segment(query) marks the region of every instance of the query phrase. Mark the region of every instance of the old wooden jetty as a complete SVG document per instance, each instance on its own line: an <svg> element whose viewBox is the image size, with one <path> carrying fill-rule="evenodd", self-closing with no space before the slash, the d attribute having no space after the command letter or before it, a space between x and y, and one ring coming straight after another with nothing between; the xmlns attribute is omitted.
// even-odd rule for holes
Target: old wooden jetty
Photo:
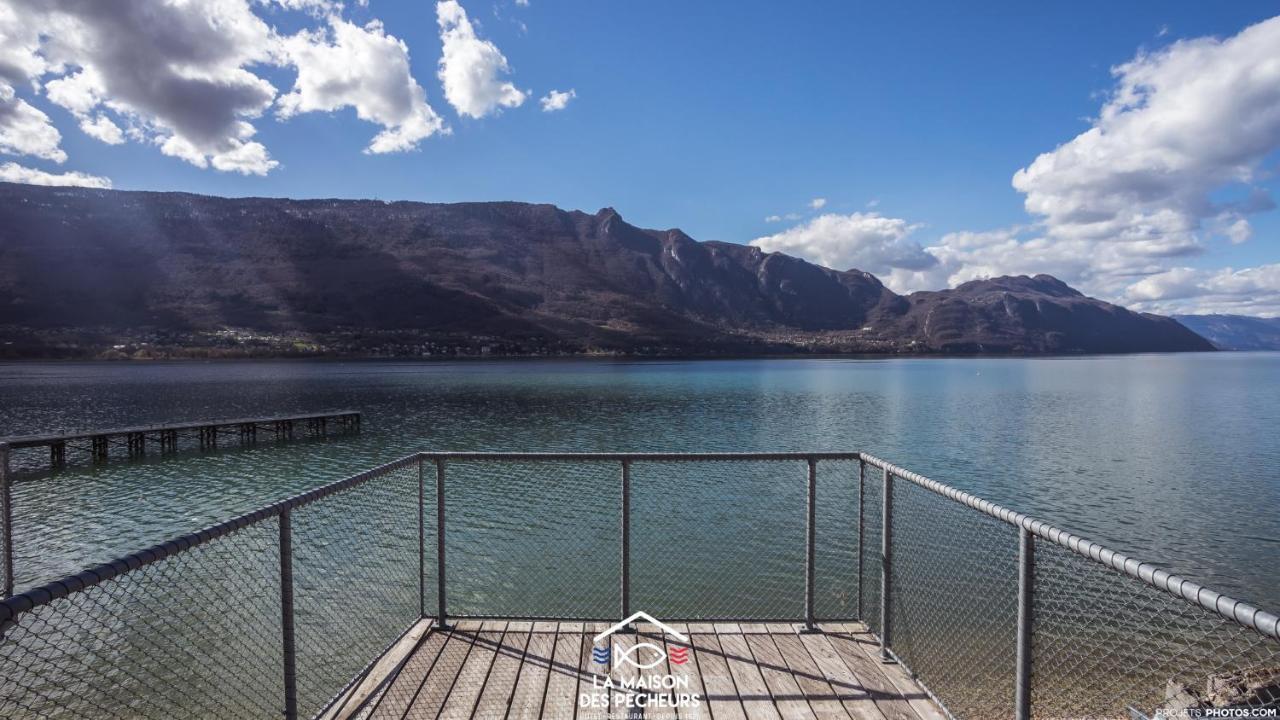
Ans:
<svg viewBox="0 0 1280 720"><path fill-rule="evenodd" d="M10 451L47 448L50 468L63 468L68 463L69 449L73 457L96 463L105 462L111 458L113 448L124 448L124 457L135 458L145 456L152 447L161 454L171 454L183 448L206 450L218 449L220 443L235 441L242 445L251 445L257 442L260 435L275 440L290 440L301 436L322 437L331 431L344 432L359 431L361 423L361 413L351 410L332 410L305 414L255 418L204 420L173 424L144 426L54 434L0 438L0 446L7 446Z"/></svg>

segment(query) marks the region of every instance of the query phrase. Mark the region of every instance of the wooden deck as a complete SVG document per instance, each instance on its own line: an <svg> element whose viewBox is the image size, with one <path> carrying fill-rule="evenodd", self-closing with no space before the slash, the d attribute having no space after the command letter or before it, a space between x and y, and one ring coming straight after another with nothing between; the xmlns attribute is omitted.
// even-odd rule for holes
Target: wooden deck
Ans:
<svg viewBox="0 0 1280 720"><path fill-rule="evenodd" d="M822 624L820 633L800 634L794 624L671 624L673 629L689 637L687 661L676 665L670 656L647 671L620 662L608 667L594 662L592 648L608 646L610 640L625 650L645 641L669 651L684 644L652 625L637 624L634 632L618 632L596 644L592 637L609 627L605 624L573 622L459 621L450 631L436 631L424 620L355 688L325 718L488 720L624 720L642 718L709 720L944 720L944 715L899 666L880 662L877 642L861 624ZM672 707L669 701L678 693L698 695L699 701ZM644 665L663 656L646 648L633 656ZM609 669L611 682L633 681L630 690L605 685ZM642 676L650 689L636 689L633 682ZM628 696L639 701L645 708L628 707ZM664 680L676 689L656 687Z"/></svg>

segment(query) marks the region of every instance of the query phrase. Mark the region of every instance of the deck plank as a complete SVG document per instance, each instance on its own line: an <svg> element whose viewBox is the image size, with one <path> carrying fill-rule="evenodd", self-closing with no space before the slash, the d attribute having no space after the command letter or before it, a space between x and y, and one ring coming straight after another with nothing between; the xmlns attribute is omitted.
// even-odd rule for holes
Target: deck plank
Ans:
<svg viewBox="0 0 1280 720"><path fill-rule="evenodd" d="M469 720L474 713L479 698L488 682L490 672L505 633L506 622L484 622L482 631L477 634L470 652L438 715L439 720Z"/></svg>
<svg viewBox="0 0 1280 720"><path fill-rule="evenodd" d="M451 642L462 642L452 637L449 632L433 629L426 637L423 643L400 671L387 690L378 701L370 717L391 720L402 718L411 704L423 682L434 666L444 648Z"/></svg>
<svg viewBox="0 0 1280 720"><path fill-rule="evenodd" d="M865 654L855 645L851 643L849 636L826 632L816 636L832 650L860 685L866 689L873 699L878 709L890 720L919 720L918 714L914 712L909 702L904 699L882 671L880 661Z"/></svg>
<svg viewBox="0 0 1280 720"><path fill-rule="evenodd" d="M820 672L838 692L842 704L852 717L864 720L899 720L912 717L901 707L894 708L897 712L891 715L876 702L876 695L864 682L841 658L825 635L815 634L807 634L798 636Z"/></svg>
<svg viewBox="0 0 1280 720"><path fill-rule="evenodd" d="M903 697L922 720L946 720L945 716L933 701L925 693L901 665L894 663L882 663L879 658L879 644L876 638L860 626L861 625L839 625L828 630L833 642L840 643L836 649L855 648L861 651L864 657L875 663L881 674L889 684L885 690Z"/></svg>
<svg viewBox="0 0 1280 720"><path fill-rule="evenodd" d="M555 645L554 625L549 633L543 623L535 623L528 642L507 715L507 720L538 720L540 716Z"/></svg>
<svg viewBox="0 0 1280 720"><path fill-rule="evenodd" d="M883 717L878 713L868 716L853 716L840 701L840 695L820 671L793 628L788 632L776 632L772 637L781 658L789 670L801 693L807 700L819 720L862 720L867 717L879 720Z"/></svg>
<svg viewBox="0 0 1280 720"><path fill-rule="evenodd" d="M596 663L593 658L593 652L597 647L606 648L608 644L607 638L596 643L594 637L609 627L607 623L584 623L582 639L582 650L578 691L580 697L590 697L603 704L586 707L579 706L577 712L578 720L603 720L609 711L610 692L599 687L607 675L609 665Z"/></svg>
<svg viewBox="0 0 1280 720"><path fill-rule="evenodd" d="M578 676L582 650L582 623L565 623L558 625L553 657L541 716L547 720L573 720L577 703Z"/></svg>
<svg viewBox="0 0 1280 720"><path fill-rule="evenodd" d="M473 646L480 624L459 622L449 632L451 640L442 651L435 664L427 675L405 713L403 718L418 720L434 720L438 714L453 686Z"/></svg>
<svg viewBox="0 0 1280 720"><path fill-rule="evenodd" d="M746 716L737 688L730 673L717 635L713 633L690 633L698 668L712 717L716 720L745 720Z"/></svg>
<svg viewBox="0 0 1280 720"><path fill-rule="evenodd" d="M738 690L745 711L749 720L782 720L765 682L746 643L745 637L736 624L717 624L717 636L730 673Z"/></svg>
<svg viewBox="0 0 1280 720"><path fill-rule="evenodd" d="M784 720L816 720L817 716L801 692L799 685L792 676L775 643L773 637L767 634L746 634L744 638L778 710Z"/></svg>
<svg viewBox="0 0 1280 720"><path fill-rule="evenodd" d="M530 637L531 623L520 623L512 622L508 626L499 646L483 690L477 702L472 717L478 720L492 720L504 718L508 712L516 684L524 659L526 647Z"/></svg>

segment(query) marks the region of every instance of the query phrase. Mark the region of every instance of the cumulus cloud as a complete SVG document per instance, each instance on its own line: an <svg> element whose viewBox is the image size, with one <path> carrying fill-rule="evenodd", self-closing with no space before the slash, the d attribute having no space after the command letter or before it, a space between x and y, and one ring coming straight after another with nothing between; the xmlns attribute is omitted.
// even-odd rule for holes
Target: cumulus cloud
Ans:
<svg viewBox="0 0 1280 720"><path fill-rule="evenodd" d="M278 101L277 116L283 120L303 112L328 112L351 106L360 117L383 126L367 148L370 153L412 150L422 138L448 130L427 103L423 89L410 74L407 47L375 21L361 27L341 19L342 3L331 0L202 0L196 1L138 0L126 3L85 2L81 0L0 0L0 151L62 162L59 134L41 111L12 93L14 87L24 83L73 115L84 133L107 144L119 144L131 140L156 146L161 152L200 167L261 176L279 165L256 137L256 122L277 100L277 89L261 74L264 68L296 68L298 75L293 88ZM271 9L303 12L326 25L283 36L254 12Z"/></svg>
<svg viewBox="0 0 1280 720"><path fill-rule="evenodd" d="M79 172L68 172L57 174L23 166L13 162L8 162L0 165L0 182L6 182L53 186L75 186L106 189L111 188L111 182L108 178L90 175Z"/></svg>
<svg viewBox="0 0 1280 720"><path fill-rule="evenodd" d="M569 101L577 97L574 88L567 91L551 90L548 94L540 99L541 108L543 112L550 112L562 110L568 105Z"/></svg>
<svg viewBox="0 0 1280 720"><path fill-rule="evenodd" d="M1244 237L1247 223L1240 209L1215 203L1212 195L1223 187L1242 186L1263 192L1255 186L1263 159L1280 145L1280 17L1255 24L1229 39L1205 38L1178 41L1156 52L1141 52L1132 60L1112 69L1117 84L1089 129L1015 173L1012 186L1024 194L1027 211L1043 220L1046 232L1056 238L1096 240L1129 245L1135 253L1148 257L1168 257L1196 253L1204 247L1205 220L1226 215L1235 238Z"/></svg>
<svg viewBox="0 0 1280 720"><path fill-rule="evenodd" d="M275 166L263 146L250 139L254 129L245 120L259 116L276 97L273 85L245 68L273 61L274 33L242 0L211 0L201 3L91 3L72 0L5 0L18 17L43 32L39 50L49 70L60 76L44 84L50 100L74 114L88 133L110 142L120 138L119 127L100 113L108 110L129 122L135 136L198 166L229 167L244 173L263 174ZM251 155L259 162L244 162Z"/></svg>
<svg viewBox="0 0 1280 720"><path fill-rule="evenodd" d="M1125 300L1130 304L1139 308L1164 313L1224 313L1280 316L1280 264L1270 264L1239 270L1229 268L1214 270L1179 267L1146 277L1130 286L1126 291Z"/></svg>
<svg viewBox="0 0 1280 720"><path fill-rule="evenodd" d="M519 107L528 95L500 77L510 72L508 61L495 44L478 37L464 8L455 0L443 0L437 3L437 17L443 49L439 64L438 74L447 100L460 115L477 118L496 113L502 108Z"/></svg>
<svg viewBox="0 0 1280 720"><path fill-rule="evenodd" d="M403 41L387 34L379 21L373 21L362 27L330 15L328 30L298 34L284 41L284 51L299 71L293 89L279 99L277 115L287 119L299 113L318 111L328 112L353 107L360 119L382 125L384 129L371 142L366 153L390 153L416 148L419 141L434 134L449 132L443 121L426 102L425 92L410 73L408 48Z"/></svg>
<svg viewBox="0 0 1280 720"><path fill-rule="evenodd" d="M827 198L818 197L813 199L809 203L809 207L815 210L822 209L827 203Z"/></svg>
<svg viewBox="0 0 1280 720"><path fill-rule="evenodd" d="M1252 25L1229 39L1203 38L1179 41L1113 68L1115 84L1089 128L1014 174L1013 187L1025 195L1025 208L1035 221L1029 225L984 232L953 232L921 249L937 263L919 268L891 267L884 281L896 290L932 289L997 275L1050 273L1090 294L1149 310L1184 311L1199 307L1215 311L1280 313L1274 267L1210 270L1187 268L1189 257L1208 254L1221 243L1247 243L1254 235L1249 216L1276 207L1263 184L1268 180L1267 159L1280 148L1280 17Z"/></svg>
<svg viewBox="0 0 1280 720"><path fill-rule="evenodd" d="M919 226L898 218L885 217L875 213L854 213L849 215L829 214L820 215L807 222L779 233L754 239L750 244L767 252L780 252L797 256L834 269L845 270L854 268L880 275L890 275L895 269L916 272L927 270L937 264L937 259L928 253L910 236Z"/></svg>
<svg viewBox="0 0 1280 720"><path fill-rule="evenodd" d="M13 87L0 80L0 152L19 155L27 155L60 163L66 160L66 153L60 148L61 134L52 124L47 114L17 96Z"/></svg>

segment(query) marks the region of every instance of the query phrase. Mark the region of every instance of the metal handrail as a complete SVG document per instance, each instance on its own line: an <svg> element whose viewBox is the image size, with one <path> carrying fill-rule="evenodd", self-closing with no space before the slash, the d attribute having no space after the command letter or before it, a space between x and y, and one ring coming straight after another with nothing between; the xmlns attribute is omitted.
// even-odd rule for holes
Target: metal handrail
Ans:
<svg viewBox="0 0 1280 720"><path fill-rule="evenodd" d="M629 613L629 489L632 462L763 461L804 461L808 468L804 626L814 628L814 588L816 463L826 460L858 461L858 496L859 580L862 584L863 493L867 465L882 470L881 581L879 641L885 660L903 662L894 650L891 620L893 547L893 484L895 477L1018 528L1018 590L1014 712L1019 720L1031 717L1031 641L1034 631L1034 555L1036 538L1045 540L1271 639L1280 640L1280 618L1268 612L1018 512L1003 507L863 452L716 453L592 453L440 452L423 451L263 507L259 509L0 600L0 642L19 615L127 573L274 517L279 518L281 600L286 718L297 718L295 654L293 644L292 544L290 511L415 464L418 468L418 529L420 616L426 618L425 551L425 469L429 463L435 466L438 600L435 620L441 627L447 623L446 560L446 469L449 462L518 462L523 461L616 462L621 464L621 618ZM922 688L950 715L943 700L922 684ZM0 468L0 486L5 482L4 468Z"/></svg>
<svg viewBox="0 0 1280 720"><path fill-rule="evenodd" d="M1021 513L1003 507L862 452L862 461L935 493L961 503L1076 553L1083 557L1110 567L1146 584L1215 613L1222 617L1280 641L1280 616L1263 610L1160 568L1154 564L1136 559L1109 549L1102 545Z"/></svg>

